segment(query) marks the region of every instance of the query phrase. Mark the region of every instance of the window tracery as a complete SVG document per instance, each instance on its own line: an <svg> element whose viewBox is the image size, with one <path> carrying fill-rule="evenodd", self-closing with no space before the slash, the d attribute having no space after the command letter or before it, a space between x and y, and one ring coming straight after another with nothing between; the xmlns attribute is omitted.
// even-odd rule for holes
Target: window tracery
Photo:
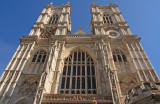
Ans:
<svg viewBox="0 0 160 104"><path fill-rule="evenodd" d="M59 15L55 14L50 18L49 24L56 24L58 21L58 16Z"/></svg>
<svg viewBox="0 0 160 104"><path fill-rule="evenodd" d="M74 52L70 54L70 56L65 59L64 66L62 74L62 78L60 94L95 94L97 93L96 88L96 81L95 74L96 76L95 69L93 59L89 56L87 52L83 52L79 50L78 51L74 51Z"/></svg>
<svg viewBox="0 0 160 104"><path fill-rule="evenodd" d="M41 63L45 62L46 56L46 52L44 51L38 51L34 56L32 60L32 62L36 63L40 63L43 62Z"/></svg>
<svg viewBox="0 0 160 104"><path fill-rule="evenodd" d="M117 49L118 50L113 51L113 58L114 62L121 62L119 63L123 62L127 62L127 58L126 57L121 51Z"/></svg>
<svg viewBox="0 0 160 104"><path fill-rule="evenodd" d="M113 22L111 16L107 15L109 14L105 14L104 13L103 18L104 23L107 23L112 24Z"/></svg>

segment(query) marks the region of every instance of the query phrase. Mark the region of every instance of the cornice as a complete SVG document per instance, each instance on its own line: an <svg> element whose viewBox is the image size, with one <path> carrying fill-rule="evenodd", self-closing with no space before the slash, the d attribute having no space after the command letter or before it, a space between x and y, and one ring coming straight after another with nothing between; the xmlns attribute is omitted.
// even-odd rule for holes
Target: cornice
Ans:
<svg viewBox="0 0 160 104"><path fill-rule="evenodd" d="M23 36L23 38L19 39L20 41L20 43L29 43L27 42L31 43L35 41L36 41L37 37L38 36Z"/></svg>
<svg viewBox="0 0 160 104"><path fill-rule="evenodd" d="M36 44L41 45L48 45L54 41L65 41L65 43L70 44L91 44L97 41L105 40L103 41L108 42L106 41L114 43L133 42L140 42L141 38L137 37L137 35L122 35L121 37L117 38L112 38L107 35L91 35L88 34L84 35L53 35L49 38L39 38L35 36L25 36L21 39L20 40L21 43L36 42Z"/></svg>

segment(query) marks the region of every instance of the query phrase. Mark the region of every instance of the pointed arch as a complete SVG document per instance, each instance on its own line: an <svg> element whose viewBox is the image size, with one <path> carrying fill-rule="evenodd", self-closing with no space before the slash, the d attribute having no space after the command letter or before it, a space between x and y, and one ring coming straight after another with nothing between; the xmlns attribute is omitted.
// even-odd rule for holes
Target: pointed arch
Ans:
<svg viewBox="0 0 160 104"><path fill-rule="evenodd" d="M47 64L45 64L48 58L48 52L44 49L38 49L38 48L34 50L31 54L31 56L27 62L27 63L24 70L23 69L23 73L28 74L34 74L32 73L36 74L39 73L39 74L43 72L45 69L45 65Z"/></svg>
<svg viewBox="0 0 160 104"><path fill-rule="evenodd" d="M125 62L123 63L127 62L127 58L125 54L119 49L114 49L112 53L113 53L113 58L114 62L120 62L118 63Z"/></svg>
<svg viewBox="0 0 160 104"><path fill-rule="evenodd" d="M37 62L41 62L41 63L45 62L47 53L45 52L47 51L42 50L38 50L40 51L37 51L34 55L32 59L32 62L37 63Z"/></svg>
<svg viewBox="0 0 160 104"><path fill-rule="evenodd" d="M20 100L15 103L16 104L29 104L27 100L27 99L24 98Z"/></svg>
<svg viewBox="0 0 160 104"><path fill-rule="evenodd" d="M96 64L97 60L96 59L96 53L92 50L85 46L81 46L81 45L78 46L79 45L75 46L65 50L63 53L63 59L64 59L69 56L69 54L76 50L80 50L88 53L92 58L95 64Z"/></svg>
<svg viewBox="0 0 160 104"><path fill-rule="evenodd" d="M60 94L96 94L97 92L96 87L96 77L95 66L94 61L91 55L85 50L81 47L75 47L70 50L70 53L67 58L66 56L64 60L64 65L62 73L62 77L60 87Z"/></svg>

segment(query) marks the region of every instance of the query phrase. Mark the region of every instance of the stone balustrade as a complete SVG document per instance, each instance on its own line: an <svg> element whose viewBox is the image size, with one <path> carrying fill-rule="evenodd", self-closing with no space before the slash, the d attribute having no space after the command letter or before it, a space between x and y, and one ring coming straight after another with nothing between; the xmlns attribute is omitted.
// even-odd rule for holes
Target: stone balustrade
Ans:
<svg viewBox="0 0 160 104"><path fill-rule="evenodd" d="M74 95L76 94L72 95L68 95L56 94L44 94L42 102L42 104L50 104L65 103L63 104L70 103L83 103L85 102L87 104L91 104L95 99L98 103L99 104L112 104L112 99L111 95L102 95L100 94L96 95L92 94L88 95L89 94L85 95Z"/></svg>

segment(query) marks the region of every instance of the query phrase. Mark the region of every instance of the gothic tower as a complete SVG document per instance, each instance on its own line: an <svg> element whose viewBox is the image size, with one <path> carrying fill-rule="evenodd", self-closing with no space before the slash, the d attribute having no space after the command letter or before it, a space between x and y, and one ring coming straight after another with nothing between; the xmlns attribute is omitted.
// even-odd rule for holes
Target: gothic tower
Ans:
<svg viewBox="0 0 160 104"><path fill-rule="evenodd" d="M143 48L140 43L140 39L137 35L133 35L130 31L129 27L123 18L122 13L119 11L118 6L112 3L108 6L100 6L94 3L91 6L91 22L90 24L91 34L88 34L80 27L75 33L71 34L72 23L70 19L71 7L68 1L68 3L62 6L52 6L52 2L44 8L38 19L32 28L28 36L24 36L20 41L20 44L1 77L0 82L0 104L72 104L113 104L155 104L160 101L160 83L159 79Z"/></svg>

